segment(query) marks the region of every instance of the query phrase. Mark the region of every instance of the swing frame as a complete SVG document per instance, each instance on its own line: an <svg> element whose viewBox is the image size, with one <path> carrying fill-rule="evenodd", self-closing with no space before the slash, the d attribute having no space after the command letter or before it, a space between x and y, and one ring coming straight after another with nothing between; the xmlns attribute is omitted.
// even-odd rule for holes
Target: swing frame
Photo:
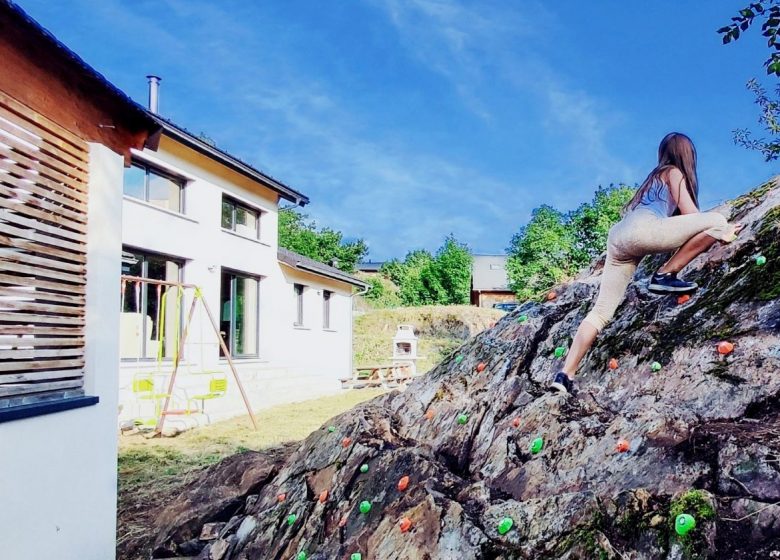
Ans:
<svg viewBox="0 0 780 560"><path fill-rule="evenodd" d="M218 326L201 290L197 285L178 282L173 282L125 275L121 275L122 285L128 282L143 283L158 286L158 290L162 287L176 288L182 291L189 289L194 291L193 298L188 311L181 336L178 341L178 347L173 362L173 368L163 406L154 431L155 437L160 437L173 393L176 378L184 351L185 345L197 303L200 301L204 310L215 333L240 392L255 431L258 429L256 419L227 346L219 330Z"/></svg>

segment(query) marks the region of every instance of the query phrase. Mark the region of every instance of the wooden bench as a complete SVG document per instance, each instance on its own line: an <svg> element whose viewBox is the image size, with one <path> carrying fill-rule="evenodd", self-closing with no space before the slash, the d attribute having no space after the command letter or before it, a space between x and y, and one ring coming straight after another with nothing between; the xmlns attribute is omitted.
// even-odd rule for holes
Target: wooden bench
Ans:
<svg viewBox="0 0 780 560"><path fill-rule="evenodd" d="M385 387L396 386L407 381L412 377L409 373L409 367L405 365L379 365L375 366L369 366L357 367L351 378L343 378L340 380L342 384L342 388L354 388L375 387L380 386Z"/></svg>

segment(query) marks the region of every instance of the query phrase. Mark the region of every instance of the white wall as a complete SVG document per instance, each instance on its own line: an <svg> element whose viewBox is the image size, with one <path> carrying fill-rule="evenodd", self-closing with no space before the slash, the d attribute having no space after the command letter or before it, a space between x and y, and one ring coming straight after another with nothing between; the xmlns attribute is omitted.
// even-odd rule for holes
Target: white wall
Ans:
<svg viewBox="0 0 780 560"><path fill-rule="evenodd" d="M124 198L123 241L125 246L186 259L183 281L199 286L215 318L219 321L221 269L226 268L260 277L259 358L234 359L252 407L256 410L277 404L298 401L339 391L339 378L349 376L351 371L351 302L349 285L304 272L292 271L277 261L278 195L229 170L217 166L207 158L164 138L157 152L137 154L139 158L189 179L185 192L185 216L173 214L128 197ZM197 310L188 341L185 362L175 384L189 396L207 392L210 376L198 372L217 370L228 373L228 397L205 402L212 420L245 413L245 408L226 362L219 355L216 336L203 311ZM221 203L223 192L262 210L260 242L221 230ZM137 401L131 391L133 375L139 372L153 372L158 368L154 362L138 363L123 361L120 374L120 401L123 405L122 419L153 415L152 404ZM295 314L294 281L311 287L305 292L307 319L303 329L293 328ZM322 288L334 291L331 307L332 329L322 329ZM167 390L167 375L173 366L166 361L158 378L160 390ZM178 392L176 407L185 407L184 392ZM203 422L203 417L185 421ZM183 308L188 309L189 297Z"/></svg>
<svg viewBox="0 0 780 560"><path fill-rule="evenodd" d="M90 160L89 224L87 263L85 393L99 397L99 403L93 406L0 424L0 447L3 451L0 461L0 558L12 560L37 560L45 558L68 560L109 560L115 557L117 443L116 438L118 341L115 334L118 323L119 294L121 197L122 157L99 145L91 145Z"/></svg>

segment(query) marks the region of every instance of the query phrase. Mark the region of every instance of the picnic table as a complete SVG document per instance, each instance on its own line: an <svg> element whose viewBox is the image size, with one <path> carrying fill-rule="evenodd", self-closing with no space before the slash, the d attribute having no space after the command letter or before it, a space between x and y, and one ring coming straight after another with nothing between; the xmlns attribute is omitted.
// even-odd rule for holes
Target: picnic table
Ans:
<svg viewBox="0 0 780 560"><path fill-rule="evenodd" d="M408 365L394 364L388 365L378 365L357 367L354 372L351 378L341 378L342 388L352 388L375 387L379 386L386 387L396 386L411 379L410 368Z"/></svg>

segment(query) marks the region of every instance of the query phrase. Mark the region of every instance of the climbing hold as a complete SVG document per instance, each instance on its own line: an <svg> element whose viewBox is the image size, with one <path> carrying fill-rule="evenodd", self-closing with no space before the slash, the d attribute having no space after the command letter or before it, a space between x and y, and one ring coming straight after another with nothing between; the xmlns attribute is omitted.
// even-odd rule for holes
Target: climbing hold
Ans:
<svg viewBox="0 0 780 560"><path fill-rule="evenodd" d="M530 450L532 454L538 454L542 450L544 445L544 440L540 437L536 437L532 442L530 446Z"/></svg>
<svg viewBox="0 0 780 560"><path fill-rule="evenodd" d="M412 525L412 521L409 518L405 517L400 520L399 526L401 531L402 532L406 532L410 529Z"/></svg>
<svg viewBox="0 0 780 560"><path fill-rule="evenodd" d="M284 502L286 498L286 494L285 493L281 493L277 495L277 501L280 503Z"/></svg>
<svg viewBox="0 0 780 560"><path fill-rule="evenodd" d="M372 506L371 502L367 501L362 501L359 506L359 509L361 513L366 514L371 510Z"/></svg>
<svg viewBox="0 0 780 560"><path fill-rule="evenodd" d="M528 316L524 314L522 314L517 318L517 322L519 323L523 323L527 321L528 320Z"/></svg>
<svg viewBox="0 0 780 560"><path fill-rule="evenodd" d="M307 560L307 555L305 551L301 551L301 553L300 551L296 557L296 560Z"/></svg>
<svg viewBox="0 0 780 560"><path fill-rule="evenodd" d="M690 300L690 295L686 294L685 294L678 297L677 300L678 305L680 305L684 304Z"/></svg>
<svg viewBox="0 0 780 560"><path fill-rule="evenodd" d="M433 409L428 409L430 410L427 410L424 416L427 420L429 420L433 419L435 413L434 413Z"/></svg>
<svg viewBox="0 0 780 560"><path fill-rule="evenodd" d="M630 447L630 445L628 441L624 439L620 439L617 444L616 449L618 452L623 453L629 451Z"/></svg>
<svg viewBox="0 0 780 560"><path fill-rule="evenodd" d="M297 518L296 514L289 514L286 520L288 525L290 526L294 524Z"/></svg>
<svg viewBox="0 0 780 560"><path fill-rule="evenodd" d="M342 447L346 448L350 445L352 440L351 439L350 437L346 437L342 439Z"/></svg>
<svg viewBox="0 0 780 560"><path fill-rule="evenodd" d="M405 491L409 484L410 480L409 476L402 476L397 485L398 490L401 491Z"/></svg>
<svg viewBox="0 0 780 560"><path fill-rule="evenodd" d="M498 533L502 535L506 534L512 528L514 523L512 519L508 517L504 517L498 524Z"/></svg>
<svg viewBox="0 0 780 560"><path fill-rule="evenodd" d="M766 257L762 255L759 255L755 257L755 264L759 266L763 266L767 261Z"/></svg>
<svg viewBox="0 0 780 560"><path fill-rule="evenodd" d="M564 347L556 347L554 351L554 355L556 358L560 358L565 354L566 350Z"/></svg>
<svg viewBox="0 0 780 560"><path fill-rule="evenodd" d="M468 415L464 414L460 414L457 418L457 423L461 425L463 425L467 423L468 419Z"/></svg>
<svg viewBox="0 0 780 560"><path fill-rule="evenodd" d="M651 364L651 370L654 372L660 371L662 368L661 364L658 362L656 361Z"/></svg>
<svg viewBox="0 0 780 560"><path fill-rule="evenodd" d="M362 560L362 554L360 553L352 553L350 557L350 560Z"/></svg>
<svg viewBox="0 0 780 560"><path fill-rule="evenodd" d="M718 353L722 355L726 355L732 352L735 346L730 342L726 341L722 341L717 344L717 349Z"/></svg>
<svg viewBox="0 0 780 560"><path fill-rule="evenodd" d="M557 295L554 291L552 291L547 294L547 300L550 301L556 299Z"/></svg>
<svg viewBox="0 0 780 560"><path fill-rule="evenodd" d="M331 433L335 432L336 428L335 426L329 426L328 428L328 432Z"/></svg>
<svg viewBox="0 0 780 560"><path fill-rule="evenodd" d="M369 469L369 466L366 464L362 464L360 468L360 472L363 473L367 473Z"/></svg>
<svg viewBox="0 0 780 560"><path fill-rule="evenodd" d="M348 519L348 518L345 514L340 520L338 524L338 526L342 528L346 526Z"/></svg>
<svg viewBox="0 0 780 560"><path fill-rule="evenodd" d="M319 501L320 503L324 503L327 501L328 495L328 490L326 489L321 492L319 496Z"/></svg>
<svg viewBox="0 0 780 560"><path fill-rule="evenodd" d="M462 363L463 357L462 355L457 355L454 360L456 364Z"/></svg>
<svg viewBox="0 0 780 560"><path fill-rule="evenodd" d="M688 514L681 514L676 517L675 523L675 529L678 535L683 536L687 534L690 531L695 528L696 524L695 518Z"/></svg>
<svg viewBox="0 0 780 560"><path fill-rule="evenodd" d="M521 421L519 417L517 417L513 419L512 423L513 427L518 428L520 425Z"/></svg>
<svg viewBox="0 0 780 560"><path fill-rule="evenodd" d="M489 328L494 328L496 324L495 320L494 322L492 322L489 326Z"/></svg>
<svg viewBox="0 0 780 560"><path fill-rule="evenodd" d="M618 362L615 358L611 358L608 363L608 365L609 369L614 370L618 368Z"/></svg>
<svg viewBox="0 0 780 560"><path fill-rule="evenodd" d="M484 363L480 362L476 367L477 372L483 372L486 367L486 365Z"/></svg>

